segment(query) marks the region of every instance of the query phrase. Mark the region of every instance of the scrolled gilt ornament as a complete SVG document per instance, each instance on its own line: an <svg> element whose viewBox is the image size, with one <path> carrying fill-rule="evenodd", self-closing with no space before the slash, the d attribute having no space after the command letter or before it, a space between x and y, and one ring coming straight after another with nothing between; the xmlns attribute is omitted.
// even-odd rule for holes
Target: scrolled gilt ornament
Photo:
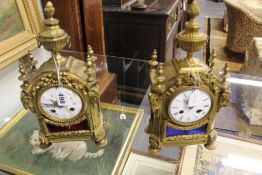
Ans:
<svg viewBox="0 0 262 175"><path fill-rule="evenodd" d="M99 93L96 91L90 91L88 92L89 96L89 99L91 104L94 105L99 103L100 101L99 97Z"/></svg>
<svg viewBox="0 0 262 175"><path fill-rule="evenodd" d="M220 101L221 104L221 107L223 107L227 106L231 99L231 91L230 90L226 90L226 91L222 93L221 99L221 103Z"/></svg>
<svg viewBox="0 0 262 175"><path fill-rule="evenodd" d="M165 140L170 142L173 141L178 141L182 139L189 140L196 139L207 138L207 135L203 134L198 134L194 135L181 135L173 137L166 138Z"/></svg>
<svg viewBox="0 0 262 175"><path fill-rule="evenodd" d="M157 113L158 113L158 112L160 108L161 101L161 97L158 95L151 92L149 94L149 99L152 111L152 112Z"/></svg>
<svg viewBox="0 0 262 175"><path fill-rule="evenodd" d="M33 112L35 112L35 109L32 103L32 99L30 95L26 94L23 90L21 93L21 100L23 105L25 109L29 109Z"/></svg>

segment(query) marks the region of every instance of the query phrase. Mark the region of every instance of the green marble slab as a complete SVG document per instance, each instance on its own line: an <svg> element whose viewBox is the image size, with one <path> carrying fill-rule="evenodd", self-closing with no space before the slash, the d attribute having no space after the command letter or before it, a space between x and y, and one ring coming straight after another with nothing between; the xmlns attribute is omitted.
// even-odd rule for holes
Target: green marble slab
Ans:
<svg viewBox="0 0 262 175"><path fill-rule="evenodd" d="M133 142L135 134L142 118L143 111L132 108L124 108L127 115L127 120L120 120L119 116L121 113L121 107L107 104L103 104L103 114L106 121L106 136L109 144L104 149L104 154L98 158L88 158L75 161L68 160L60 161L53 159L49 153L47 153L40 155L32 155L32 147L29 142L29 140L34 130L38 130L39 126L35 114L29 112L10 128L0 139L0 169L17 174L21 170L32 174L53 175L76 175L84 174L97 175L120 174L123 169L130 151L131 145ZM86 141L88 152L97 152L100 148L92 141Z"/></svg>

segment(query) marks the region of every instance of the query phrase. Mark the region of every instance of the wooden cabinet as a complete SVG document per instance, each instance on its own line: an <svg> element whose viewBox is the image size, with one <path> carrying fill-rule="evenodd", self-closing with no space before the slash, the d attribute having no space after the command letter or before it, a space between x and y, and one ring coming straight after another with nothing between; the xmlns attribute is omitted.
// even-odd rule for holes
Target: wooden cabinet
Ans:
<svg viewBox="0 0 262 175"><path fill-rule="evenodd" d="M145 10L133 10L129 7L124 8L103 6L106 49L107 56L108 55L130 58L134 58L140 60L149 60L154 49L157 49L158 53L158 61L163 62L171 59L175 56L176 48L177 48L176 35L184 26L186 17L185 9L187 8L187 0L146 0L145 3L149 7ZM139 69L137 68L138 64L134 64L130 69L141 71L137 73L135 72L128 74L120 74L128 77L123 77L119 76L118 79L119 83L127 89L130 89L130 93L136 89L142 89L141 94L144 94L149 84L146 67ZM121 71L113 64L109 64L109 70L115 72ZM134 76L134 74L138 74L140 76ZM133 95L137 96L136 91ZM125 83L122 81L125 80Z"/></svg>
<svg viewBox="0 0 262 175"><path fill-rule="evenodd" d="M50 0L54 5L55 9L55 18L59 19L61 28L65 30L71 37L71 46L64 49L79 52L87 52L87 45L91 45L95 53L96 54L105 55L104 34L103 21L102 4L102 0ZM116 75L109 73L107 69L107 64L105 56L98 56L97 66L100 89L101 96L101 100L105 102L116 102L117 100ZM76 58L85 59L84 54L75 53ZM42 0L43 5L49 0ZM110 96L105 95L110 93Z"/></svg>
<svg viewBox="0 0 262 175"><path fill-rule="evenodd" d="M163 0L159 1L153 0L147 0L146 3L148 7L145 11L137 10L132 10L127 7L123 9L119 7L103 7L104 17L105 36L106 46L106 54L111 55L148 60L154 48L158 50L159 61L165 62L163 61L173 58L176 45L176 41L175 37L178 31L184 26L185 20L185 12L182 10L187 7L187 0Z"/></svg>

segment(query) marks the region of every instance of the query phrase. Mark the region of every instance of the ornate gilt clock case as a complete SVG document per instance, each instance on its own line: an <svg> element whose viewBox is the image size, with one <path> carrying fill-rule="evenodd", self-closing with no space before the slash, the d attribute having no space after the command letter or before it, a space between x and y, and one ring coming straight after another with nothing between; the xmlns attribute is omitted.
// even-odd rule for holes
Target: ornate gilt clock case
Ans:
<svg viewBox="0 0 262 175"><path fill-rule="evenodd" d="M23 83L22 85L21 100L25 108L29 109L37 115L40 128L39 136L42 147L48 147L52 142L93 139L100 146L105 146L107 142L105 138L105 133L103 117L101 112L100 101L98 90L98 81L96 75L96 58L93 54L93 49L89 46L86 62L77 59L71 56L67 57L60 55L59 51L70 43L70 38L59 26L59 21L53 17L54 13L54 8L51 2L48 2L45 8L45 11L48 18L44 21L45 25L44 29L37 38L39 45L43 45L45 49L52 53L52 57L37 69L36 62L30 53L24 57L20 59L20 63L19 68L21 76L19 78Z"/></svg>
<svg viewBox="0 0 262 175"><path fill-rule="evenodd" d="M199 15L200 10L195 0L193 0L189 7L188 14L192 17L186 24L186 29L177 35L180 48L187 52L186 58L177 58L162 64L157 63L157 55L156 51L153 52L151 60L149 62L150 68L151 90L149 97L151 108L151 116L148 126L144 129L150 135L149 142L150 143L149 150L154 153L158 153L162 147L169 146L184 146L194 144L205 144L206 148L211 149L215 149L215 141L217 134L214 128L214 118L221 107L226 105L229 101L231 96L230 86L226 81L228 74L228 68L226 63L222 76L215 69L216 52L213 49L210 68L193 57L193 52L201 50L206 41L207 36L199 31L200 27L195 18Z"/></svg>

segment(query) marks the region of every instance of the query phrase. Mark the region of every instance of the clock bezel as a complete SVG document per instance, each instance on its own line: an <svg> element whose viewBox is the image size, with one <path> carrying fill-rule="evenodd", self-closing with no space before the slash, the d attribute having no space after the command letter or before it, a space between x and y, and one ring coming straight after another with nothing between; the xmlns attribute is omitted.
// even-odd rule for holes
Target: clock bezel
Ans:
<svg viewBox="0 0 262 175"><path fill-rule="evenodd" d="M36 101L39 112L41 112L41 116L45 117L47 119L53 123L67 123L65 124L77 123L83 120L83 118L85 115L85 110L86 106L84 102L84 98L83 96L78 90L71 87L67 85L64 85L61 87L69 89L76 93L79 96L82 103L82 108L78 114L74 117L69 119L61 119L55 118L46 113L42 107L40 101L40 99L42 95L47 89L54 88L54 87L57 88L60 86L57 84L51 84L53 85L49 85L46 87L41 88L41 89L37 95L37 101Z"/></svg>
<svg viewBox="0 0 262 175"><path fill-rule="evenodd" d="M167 111L168 115L168 118L173 122L174 122L179 125L185 126L189 126L194 125L200 123L208 123L208 119L210 117L214 110L214 96L210 90L209 88L202 86L195 88L191 86L183 86L176 89L175 90L173 94L169 97L167 101L168 107ZM198 120L191 122L183 122L179 121L172 117L171 113L170 112L171 103L174 98L180 94L185 91L194 90L196 89L200 89L198 90L204 91L210 96L211 100L211 106L209 111L205 116ZM206 120L207 122L203 122Z"/></svg>

